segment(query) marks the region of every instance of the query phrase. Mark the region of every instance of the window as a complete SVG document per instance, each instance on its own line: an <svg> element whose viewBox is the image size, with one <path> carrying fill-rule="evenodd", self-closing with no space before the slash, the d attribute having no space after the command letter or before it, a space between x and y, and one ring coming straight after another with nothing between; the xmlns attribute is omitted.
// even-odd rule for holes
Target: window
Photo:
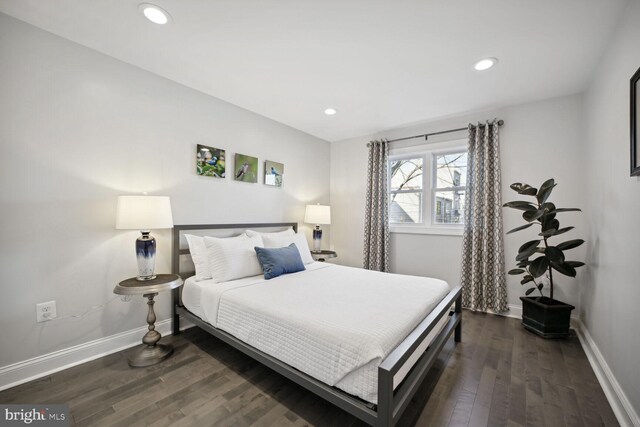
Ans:
<svg viewBox="0 0 640 427"><path fill-rule="evenodd" d="M389 217L391 223L422 223L423 195L423 171L424 159L420 157L419 158L399 159L390 161L390 177L389 204Z"/></svg>
<svg viewBox="0 0 640 427"><path fill-rule="evenodd" d="M434 154L433 158L435 166L434 177L433 196L435 201L434 224L464 224L464 210L466 183L467 151L445 154Z"/></svg>
<svg viewBox="0 0 640 427"><path fill-rule="evenodd" d="M453 142L426 145L392 150L390 154L389 167L389 218L392 232L398 232L436 234L461 234L464 221L464 211L466 188L467 160L466 141L451 141Z"/></svg>

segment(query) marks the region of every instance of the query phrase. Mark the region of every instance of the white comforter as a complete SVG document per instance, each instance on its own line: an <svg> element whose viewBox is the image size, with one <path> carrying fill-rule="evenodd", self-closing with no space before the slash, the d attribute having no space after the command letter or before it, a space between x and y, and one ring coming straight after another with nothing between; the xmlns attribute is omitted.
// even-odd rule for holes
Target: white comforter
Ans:
<svg viewBox="0 0 640 427"><path fill-rule="evenodd" d="M323 263L315 263L307 266L307 271L282 276L266 281L260 276L222 283L204 285L200 282L198 315L216 327L263 351L327 384L337 387L372 403L377 403L377 366L418 324L442 299L450 289L445 281L436 279L383 273ZM183 294L184 305L189 308L188 297Z"/></svg>

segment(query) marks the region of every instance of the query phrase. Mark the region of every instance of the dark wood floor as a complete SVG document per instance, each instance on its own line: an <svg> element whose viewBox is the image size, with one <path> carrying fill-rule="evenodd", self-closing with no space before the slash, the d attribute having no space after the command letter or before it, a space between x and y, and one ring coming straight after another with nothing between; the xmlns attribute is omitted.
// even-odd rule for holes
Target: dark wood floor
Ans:
<svg viewBox="0 0 640 427"><path fill-rule="evenodd" d="M175 344L176 352L169 360L150 368L132 369L127 366L125 353L117 353L14 388L0 393L0 403L69 403L74 426L114 425L129 426L291 426L315 425L322 426L361 426L361 422L196 328L192 328L179 336L162 338ZM402 426L613 426L618 424L576 337L560 341L543 340L523 330L516 319L464 312L463 342L456 346L450 341L401 420Z"/></svg>

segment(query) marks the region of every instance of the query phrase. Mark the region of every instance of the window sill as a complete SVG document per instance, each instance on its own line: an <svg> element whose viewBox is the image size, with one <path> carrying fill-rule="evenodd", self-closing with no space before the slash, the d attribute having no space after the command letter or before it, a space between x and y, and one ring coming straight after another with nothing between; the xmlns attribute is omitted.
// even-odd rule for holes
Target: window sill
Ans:
<svg viewBox="0 0 640 427"><path fill-rule="evenodd" d="M436 235L457 236L461 237L464 231L463 227L438 227L412 226L408 226L390 225L390 233L405 234L413 234Z"/></svg>

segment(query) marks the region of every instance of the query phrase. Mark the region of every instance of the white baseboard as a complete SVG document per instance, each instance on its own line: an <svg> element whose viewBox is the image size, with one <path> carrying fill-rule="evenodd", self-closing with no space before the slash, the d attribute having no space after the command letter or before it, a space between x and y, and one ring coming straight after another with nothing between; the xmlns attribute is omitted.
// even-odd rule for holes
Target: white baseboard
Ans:
<svg viewBox="0 0 640 427"><path fill-rule="evenodd" d="M620 425L624 427L629 426L640 427L640 418L628 399L589 332L579 319L576 323L576 328L577 334L587 357Z"/></svg>
<svg viewBox="0 0 640 427"><path fill-rule="evenodd" d="M40 378L65 369L129 348L140 344L142 337L149 328L146 326L127 331L40 356L0 368L0 391ZM171 318L155 323L156 328L163 336L171 334ZM195 325L185 319L181 319L181 331Z"/></svg>
<svg viewBox="0 0 640 427"><path fill-rule="evenodd" d="M572 316L571 321L591 366L620 425L624 427L640 427L640 418L629 401L609 367L597 346L585 326L577 316ZM521 305L509 305L509 311L504 313L490 313L508 317L522 319L522 309Z"/></svg>
<svg viewBox="0 0 640 427"><path fill-rule="evenodd" d="M496 313L490 310L487 310L488 313L506 317L513 318L521 319L522 317L522 307L519 305L508 304L509 311L501 313Z"/></svg>

